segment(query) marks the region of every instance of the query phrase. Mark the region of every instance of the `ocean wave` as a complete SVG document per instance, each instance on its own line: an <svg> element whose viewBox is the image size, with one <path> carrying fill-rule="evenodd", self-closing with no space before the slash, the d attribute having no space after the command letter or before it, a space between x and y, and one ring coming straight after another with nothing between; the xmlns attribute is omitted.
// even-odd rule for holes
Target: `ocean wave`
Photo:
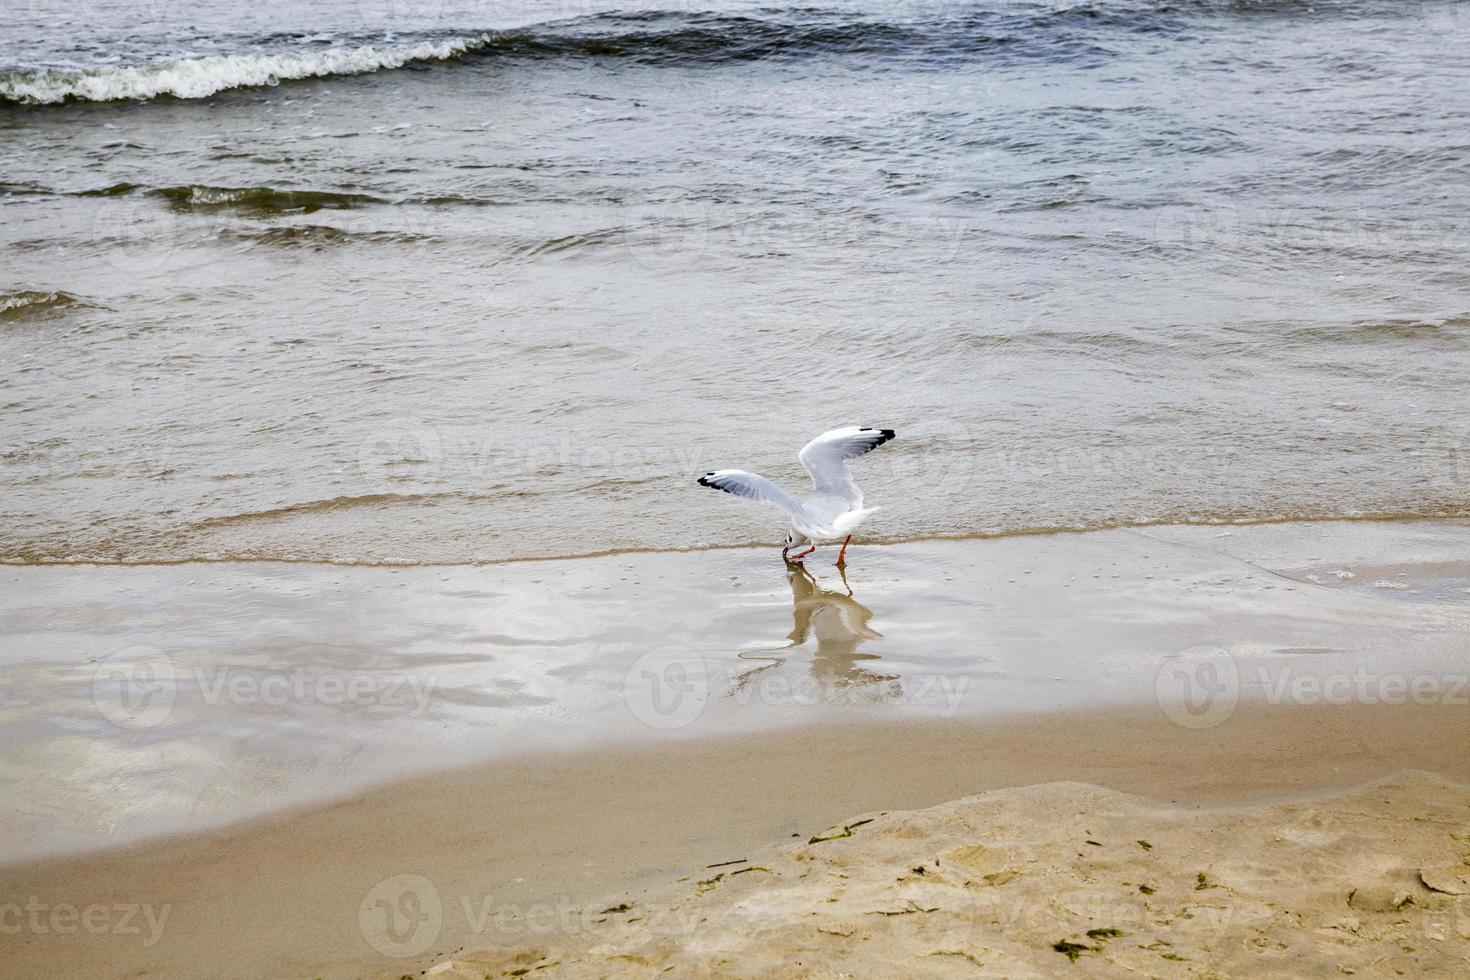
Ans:
<svg viewBox="0 0 1470 980"><path fill-rule="evenodd" d="M89 305L72 294L62 291L18 290L20 291L0 292L0 322L13 322L57 312L68 307Z"/></svg>
<svg viewBox="0 0 1470 980"><path fill-rule="evenodd" d="M601 14L547 23L537 30L489 31L396 44L342 44L323 50L264 50L164 61L142 66L103 66L82 69L38 68L0 73L0 104L51 105L72 101L147 100L165 96L183 99L202 99L230 89L276 85L282 82L392 70L414 63L449 60L477 51L503 59L612 58L652 63L749 61L808 52L835 54L921 49L934 40L915 28L812 11L770 12L771 17L681 13ZM945 35L971 48L991 43L990 37L956 36ZM254 42L279 44L278 38Z"/></svg>
<svg viewBox="0 0 1470 980"><path fill-rule="evenodd" d="M218 233L221 238L246 244L285 248L317 248L330 245L373 244L409 244L432 241L434 236L406 230L340 228L328 225L308 224L265 228L223 228Z"/></svg>
<svg viewBox="0 0 1470 980"><path fill-rule="evenodd" d="M279 521L326 512L365 508L370 509L434 506L446 501L477 503L493 502L497 497L489 495L445 491L426 493L380 493L342 496L292 503L257 511L234 513L203 518L192 523L190 528L203 529L235 524Z"/></svg>
<svg viewBox="0 0 1470 980"><path fill-rule="evenodd" d="M122 197L139 194L162 198L172 209L185 211L206 210L232 210L262 212L295 212L310 213L325 209L338 210L387 203L386 199L362 193L311 190L263 186L231 187L204 185L183 185L150 187L129 182L124 182L86 190L56 192L82 197Z"/></svg>
<svg viewBox="0 0 1470 980"><path fill-rule="evenodd" d="M479 34L399 45L369 45L300 52L246 53L183 59L142 66L113 66L74 70L50 68L16 71L0 75L0 102L27 104L54 104L74 100L87 101L146 100L164 96L196 100L233 88L275 85L283 81L339 75L352 75L399 68L411 63L452 59L490 42L492 35Z"/></svg>
<svg viewBox="0 0 1470 980"><path fill-rule="evenodd" d="M773 548L770 539L675 545L619 546L593 549L570 547L525 550L510 554L458 554L446 556L366 555L349 548L345 554L311 541L294 547L271 541L249 546L188 546L142 554L119 547L0 546L0 567L63 565L128 566L277 563L374 568L448 567L576 560L642 554L674 554ZM1463 506L1448 505L1360 513L1307 511L1283 513L1193 515L1173 514L963 530L867 535L864 543L875 546L892 546L928 542L960 542L1065 535L1088 535L1113 531L1179 527L1243 527L1279 525L1369 524L1470 521L1470 513ZM328 500L263 513L267 518L339 506ZM237 515L193 525L197 527L255 519L263 515Z"/></svg>
<svg viewBox="0 0 1470 980"><path fill-rule="evenodd" d="M244 42L255 49L227 55L182 58L138 66L100 66L92 68L32 68L0 74L0 103L53 104L69 101L147 100L163 96L198 100L232 88L270 86L287 81L394 70L413 63L449 60L472 54L504 60L619 60L652 65L732 63L811 56L869 55L921 62L988 55L1063 61L1111 57L1105 38L1111 34L1179 35L1209 29L1221 19L1236 16L1311 16L1339 5L1330 0L1308 7L1285 0L1180 0L1176 3L1053 4L937 7L929 16L885 17L881 8L869 13L815 8L764 8L745 14L685 11L610 12L545 22L512 30L458 29L454 34L383 43L359 35L332 37L330 47L299 47L303 39L273 35Z"/></svg>
<svg viewBox="0 0 1470 980"><path fill-rule="evenodd" d="M619 58L650 63L736 62L808 55L894 55L922 59L1014 50L1024 57L1043 54L1057 60L1108 53L1108 48L1091 42L1106 32L1173 35L1217 24L1221 18L1242 15L1304 16L1336 8L1345 0L1322 0L1310 7L1288 0L1186 0L1164 5L1146 0L1106 3L1067 3L916 5L896 10L877 4L868 12L811 7L763 8L746 14L664 11L601 13L499 34L485 50L494 56Z"/></svg>
<svg viewBox="0 0 1470 980"><path fill-rule="evenodd" d="M349 209L366 205L385 203L384 199L364 194L356 193L275 188L268 186L244 187L222 187L202 185L183 185L152 189L147 193L164 198L172 208L183 210L211 210L224 209L267 212L294 211L309 213L324 209Z"/></svg>

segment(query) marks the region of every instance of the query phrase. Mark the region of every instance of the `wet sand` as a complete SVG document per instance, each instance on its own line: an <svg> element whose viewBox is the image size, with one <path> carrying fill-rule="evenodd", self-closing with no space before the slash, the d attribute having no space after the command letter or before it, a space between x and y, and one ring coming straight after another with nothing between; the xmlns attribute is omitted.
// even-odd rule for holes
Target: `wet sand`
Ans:
<svg viewBox="0 0 1470 980"><path fill-rule="evenodd" d="M46 908L65 903L169 909L157 941L139 935L23 933L7 938L4 975L399 977L469 949L541 939L569 942L593 913L627 902L644 903L686 876L710 877L706 866L743 857L778 842L807 838L863 812L927 806L992 788L1076 781L1182 804L1281 799L1361 783L1411 767L1470 782L1470 712L1458 706L1247 706L1212 730L1183 729L1158 712L1118 711L980 723L947 721L816 727L791 732L673 742L657 746L534 756L405 782L335 805L200 835L162 840L122 851L3 869L6 896L35 896ZM1428 802L1407 794L1398 800L1404 814L1422 815Z"/></svg>
<svg viewBox="0 0 1470 980"><path fill-rule="evenodd" d="M0 606L7 671L0 892L4 976L402 976L487 944L525 950L517 914L578 915L635 901L684 908L667 890L680 878L871 811L923 808L988 790L1070 781L1187 805L1295 799L1416 769L1470 782L1470 546L1467 522L1344 523L1147 529L855 548L846 583L824 562L788 569L767 549L617 555L508 565L384 568L273 564L4 568ZM575 952L567 927L550 937Z"/></svg>
<svg viewBox="0 0 1470 980"><path fill-rule="evenodd" d="M8 682L0 770L0 834L8 861L120 847L161 834L187 833L338 799L417 774L519 755L844 723L996 717L1144 705L1188 726L1211 726L1248 701L1300 704L1440 701L1455 695L1470 649L1470 522L1344 523L1162 528L854 547L845 584L822 551L804 569L786 569L773 549L631 554L501 565L387 568L275 563L0 568L0 656Z"/></svg>

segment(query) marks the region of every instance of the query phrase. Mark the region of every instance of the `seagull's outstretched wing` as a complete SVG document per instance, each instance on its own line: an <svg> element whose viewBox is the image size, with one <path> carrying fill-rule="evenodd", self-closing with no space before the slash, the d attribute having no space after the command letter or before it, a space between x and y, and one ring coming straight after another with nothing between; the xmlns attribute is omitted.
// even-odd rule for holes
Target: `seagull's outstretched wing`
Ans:
<svg viewBox="0 0 1470 980"><path fill-rule="evenodd" d="M699 485L720 490L757 502L775 504L793 515L801 514L801 506L796 500L769 479L754 473L734 469L709 472L698 480Z"/></svg>
<svg viewBox="0 0 1470 980"><path fill-rule="evenodd" d="M799 454L800 461L812 477L815 493L842 496L855 507L861 507L862 495L853 482L848 460L862 455L895 438L894 430L851 426L828 431L806 445Z"/></svg>

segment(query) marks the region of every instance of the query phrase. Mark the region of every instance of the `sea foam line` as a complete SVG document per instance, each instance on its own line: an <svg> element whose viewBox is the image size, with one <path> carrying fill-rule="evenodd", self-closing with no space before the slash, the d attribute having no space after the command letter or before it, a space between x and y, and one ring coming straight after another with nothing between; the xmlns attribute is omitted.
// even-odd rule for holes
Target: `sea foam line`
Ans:
<svg viewBox="0 0 1470 980"><path fill-rule="evenodd" d="M309 52L291 52L209 56L141 66L96 68L83 70L47 69L13 72L0 77L0 100L29 104L55 104L71 99L102 101L155 98L164 94L183 99L200 99L231 88L274 85L282 81L336 75L351 75L398 68L410 62L448 59L491 43L491 34L469 36L400 46L340 48Z"/></svg>

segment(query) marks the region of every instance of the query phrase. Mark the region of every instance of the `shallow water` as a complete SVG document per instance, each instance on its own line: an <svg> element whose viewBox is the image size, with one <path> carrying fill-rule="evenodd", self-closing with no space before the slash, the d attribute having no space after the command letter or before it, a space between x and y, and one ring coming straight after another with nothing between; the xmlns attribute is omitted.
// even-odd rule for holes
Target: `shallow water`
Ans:
<svg viewBox="0 0 1470 980"><path fill-rule="evenodd" d="M1461 711L1470 698L1465 659L1470 626L1469 522L1380 522L1218 528L1172 527L859 548L844 579L827 562L787 568L766 548L706 554L640 554L478 567L361 568L265 563L88 568L18 566L0 571L0 650L7 651L0 785L10 796L0 827L8 859L120 845L150 835L216 826L284 808L318 803L430 769L616 745L648 745L834 726L915 721L967 726L1125 707L1208 740L1245 705L1435 705Z"/></svg>
<svg viewBox="0 0 1470 980"><path fill-rule="evenodd" d="M895 427L900 439L858 464L869 502L886 507L864 530L877 539L1157 522L1470 513L1470 274L1469 13L1455 3L836 3L811 9L741 3L555 6L393 3L251 4L105 4L85 17L22 3L0 43L0 248L0 557L8 561L266 559L433 563L778 540L780 518L694 486L701 471L739 465L800 486L795 450L819 430L848 422ZM277 75L369 69L415 56L405 67L234 88Z"/></svg>

